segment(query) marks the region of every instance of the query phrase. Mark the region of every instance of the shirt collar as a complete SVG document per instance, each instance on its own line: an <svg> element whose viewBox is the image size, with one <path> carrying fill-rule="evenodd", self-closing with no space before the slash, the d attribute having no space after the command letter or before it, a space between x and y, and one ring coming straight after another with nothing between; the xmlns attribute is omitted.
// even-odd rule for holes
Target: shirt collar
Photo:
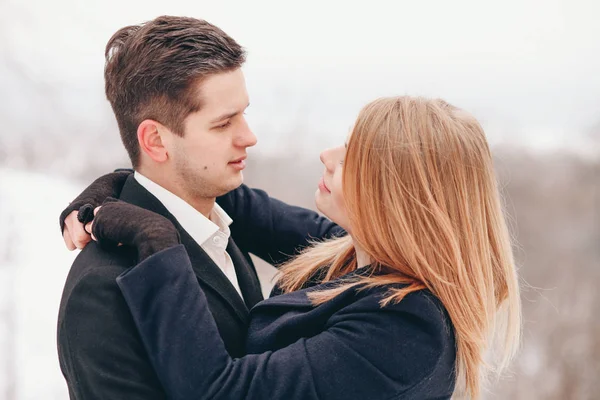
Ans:
<svg viewBox="0 0 600 400"><path fill-rule="evenodd" d="M133 175L137 182L155 196L176 219L189 235L200 245L207 241L211 237L220 229L224 231L229 231L228 226L232 223L232 219L228 215L216 202L211 212L211 218L218 223L213 222L182 199L166 189L154 182L137 171Z"/></svg>

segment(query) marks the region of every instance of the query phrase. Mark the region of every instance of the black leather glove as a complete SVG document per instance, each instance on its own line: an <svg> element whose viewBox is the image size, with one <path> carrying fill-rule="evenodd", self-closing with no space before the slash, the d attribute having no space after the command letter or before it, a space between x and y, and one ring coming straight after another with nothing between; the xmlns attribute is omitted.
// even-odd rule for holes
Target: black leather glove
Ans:
<svg viewBox="0 0 600 400"><path fill-rule="evenodd" d="M93 219L93 211L97 206L101 205L104 200L110 197L114 198L118 198L126 180L133 171L126 169L118 169L113 172L102 176L89 185L82 193L73 200L65 210L60 214L59 221L61 233L64 231L64 221L71 212L75 211L79 211L77 219L85 225Z"/></svg>
<svg viewBox="0 0 600 400"><path fill-rule="evenodd" d="M138 262L160 251L179 244L180 240L179 233L171 221L161 215L134 205L110 198L106 200L95 216L92 226L92 233L100 245L106 247L113 247L119 244L136 248L138 253Z"/></svg>

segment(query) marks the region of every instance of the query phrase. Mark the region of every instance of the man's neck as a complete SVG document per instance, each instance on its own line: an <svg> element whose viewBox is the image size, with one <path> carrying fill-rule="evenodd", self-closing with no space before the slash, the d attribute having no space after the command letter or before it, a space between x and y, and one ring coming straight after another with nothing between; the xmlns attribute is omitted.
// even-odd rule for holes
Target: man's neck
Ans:
<svg viewBox="0 0 600 400"><path fill-rule="evenodd" d="M181 193L177 192L170 188L164 187L182 199L189 204L195 209L209 219L215 203L216 198L195 198L192 196L186 196L186 192L181 191Z"/></svg>
<svg viewBox="0 0 600 400"><path fill-rule="evenodd" d="M177 180L167 178L164 174L154 173L145 169L136 170L148 179L175 195L190 205L207 218L210 219L210 215L215 203L216 198L205 198L191 195L188 191L184 190L183 185L178 184Z"/></svg>

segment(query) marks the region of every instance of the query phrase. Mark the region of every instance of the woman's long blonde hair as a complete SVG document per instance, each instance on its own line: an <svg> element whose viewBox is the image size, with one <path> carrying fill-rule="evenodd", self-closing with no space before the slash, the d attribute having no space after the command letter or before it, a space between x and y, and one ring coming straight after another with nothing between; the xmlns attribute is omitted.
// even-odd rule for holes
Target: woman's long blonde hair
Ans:
<svg viewBox="0 0 600 400"><path fill-rule="evenodd" d="M349 140L344 165L342 186L352 235L316 244L282 267L278 284L284 292L298 290L317 273L327 282L357 268L354 243L364 250L374 262L370 268L380 268L386 273L364 276L329 289L309 293L313 302L319 304L354 286L371 287L393 283L405 283L405 288L392 290L382 303L398 302L409 293L427 288L439 298L450 316L456 335L458 384L474 399L479 396L482 377L492 369L499 371L509 364L519 345L521 324L519 287L509 233L504 217L490 151L482 127L471 115L439 99L432 100L412 97L380 98L364 107L358 117ZM494 347L499 348L493 363L484 362L484 355Z"/></svg>

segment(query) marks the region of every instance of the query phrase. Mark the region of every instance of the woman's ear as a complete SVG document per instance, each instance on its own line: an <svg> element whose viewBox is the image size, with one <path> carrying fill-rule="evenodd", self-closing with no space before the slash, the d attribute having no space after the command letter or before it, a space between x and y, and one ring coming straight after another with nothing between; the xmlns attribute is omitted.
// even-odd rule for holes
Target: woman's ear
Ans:
<svg viewBox="0 0 600 400"><path fill-rule="evenodd" d="M141 122L138 127L137 136L140 147L143 153L144 153L154 161L160 164L168 160L168 153L163 141L163 135L168 133L168 129L158 122L153 120L148 119Z"/></svg>

